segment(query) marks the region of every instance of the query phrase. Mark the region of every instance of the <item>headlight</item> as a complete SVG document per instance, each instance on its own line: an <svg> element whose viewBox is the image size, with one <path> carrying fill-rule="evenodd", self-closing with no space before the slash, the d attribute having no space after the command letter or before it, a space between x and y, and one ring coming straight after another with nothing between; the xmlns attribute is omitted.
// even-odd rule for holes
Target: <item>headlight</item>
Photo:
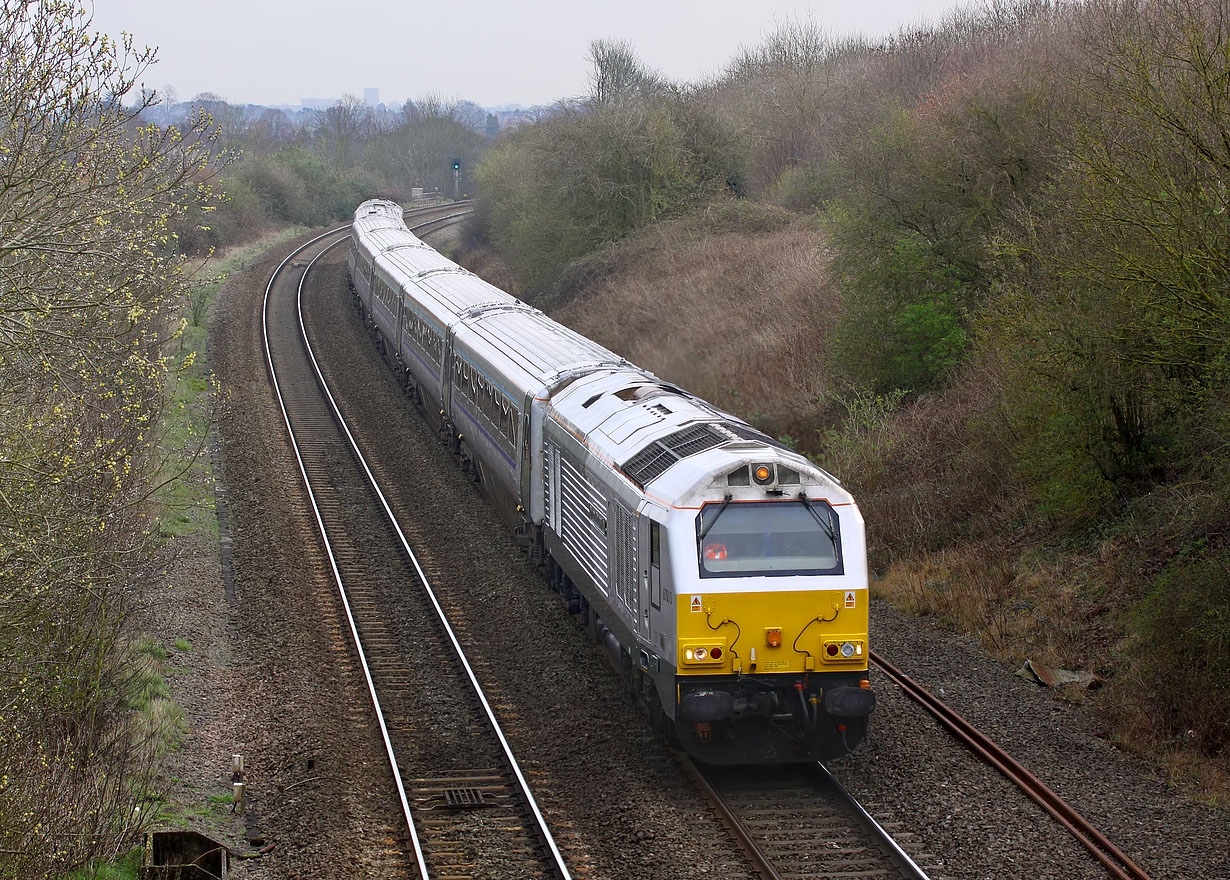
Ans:
<svg viewBox="0 0 1230 880"><path fill-rule="evenodd" d="M720 666L725 653L724 644L719 639L701 644L683 644L682 649L682 664L703 664L707 666Z"/></svg>
<svg viewBox="0 0 1230 880"><path fill-rule="evenodd" d="M826 662L833 663L860 662L865 659L865 642L859 637L851 638L838 636L831 639L825 639L821 645L820 659Z"/></svg>

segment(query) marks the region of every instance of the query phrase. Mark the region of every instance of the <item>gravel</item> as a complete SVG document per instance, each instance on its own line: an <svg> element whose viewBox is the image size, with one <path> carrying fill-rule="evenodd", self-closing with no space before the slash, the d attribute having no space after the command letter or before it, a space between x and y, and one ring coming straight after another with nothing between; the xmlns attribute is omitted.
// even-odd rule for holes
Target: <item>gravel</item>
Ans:
<svg viewBox="0 0 1230 880"><path fill-rule="evenodd" d="M973 642L929 625L927 620L904 616L883 602L873 602L871 641L876 650L986 733L1071 805L1154 878L1230 878L1230 810L1199 805L1159 775L1154 767L1123 753L1099 736L1099 721L1081 707L1036 684L1014 676L1011 670L984 655ZM873 677L879 700L865 752L834 763L833 772L861 798L880 804L942 859L950 876L985 878L1006 876L1071 878L1108 876L1069 833L1037 807L1031 805L994 769L971 756L894 685Z"/></svg>

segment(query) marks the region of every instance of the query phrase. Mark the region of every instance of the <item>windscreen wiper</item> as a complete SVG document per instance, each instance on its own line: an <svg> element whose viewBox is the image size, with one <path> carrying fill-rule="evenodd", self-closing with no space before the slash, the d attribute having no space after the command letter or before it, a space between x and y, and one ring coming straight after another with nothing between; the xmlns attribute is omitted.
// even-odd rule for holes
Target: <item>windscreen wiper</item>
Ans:
<svg viewBox="0 0 1230 880"><path fill-rule="evenodd" d="M720 506L715 513L712 520L704 527L698 538L698 542L703 541L705 537L715 524L726 508L730 504L733 499L733 494L727 494L723 500Z"/></svg>
<svg viewBox="0 0 1230 880"><path fill-rule="evenodd" d="M812 502L805 492L800 492L798 498L812 515L833 544L835 554L840 558L840 548L836 533L830 522L817 511Z"/></svg>

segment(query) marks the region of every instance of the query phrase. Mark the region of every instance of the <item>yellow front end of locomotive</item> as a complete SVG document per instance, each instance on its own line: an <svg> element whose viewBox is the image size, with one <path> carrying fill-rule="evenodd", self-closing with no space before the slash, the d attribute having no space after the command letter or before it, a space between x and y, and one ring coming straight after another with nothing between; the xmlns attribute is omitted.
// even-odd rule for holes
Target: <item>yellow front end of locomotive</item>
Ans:
<svg viewBox="0 0 1230 880"><path fill-rule="evenodd" d="M686 594L679 597L678 607L676 664L679 675L830 672L860 671L868 668L868 591L839 589L774 592L735 592Z"/></svg>

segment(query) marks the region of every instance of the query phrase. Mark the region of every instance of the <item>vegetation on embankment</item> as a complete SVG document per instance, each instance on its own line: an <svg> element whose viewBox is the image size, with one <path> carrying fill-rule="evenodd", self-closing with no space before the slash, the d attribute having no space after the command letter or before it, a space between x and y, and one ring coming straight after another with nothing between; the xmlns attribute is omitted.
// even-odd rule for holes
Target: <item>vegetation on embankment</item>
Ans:
<svg viewBox="0 0 1230 880"><path fill-rule="evenodd" d="M488 141L462 118L473 105L447 104L430 97L407 103L396 113L368 107L349 95L333 106L293 123L279 110L267 110L258 117L249 108L233 105L207 93L190 102L214 129L213 149L226 163L212 184L213 196L182 216L173 227L179 251L195 256L253 241L270 230L290 226L317 226L349 220L358 204L377 195L409 203L416 188L448 197L454 192L453 161L461 162L466 178ZM157 107L145 115L159 118L161 112Z"/></svg>
<svg viewBox="0 0 1230 880"><path fill-rule="evenodd" d="M92 876L130 848L157 818L160 761L183 730L183 713L167 689L149 609L167 583L177 538L216 532L209 461L201 454L212 421L215 390L204 364L204 317L228 258L202 268L205 255L304 226L348 219L358 203L377 194L408 199L417 187L452 188L454 159L471 166L485 141L458 109L430 99L408 104L396 115L349 100L293 124L280 110L260 114L201 94L172 121L169 105L140 86L156 53L96 35L89 11L65 0L0 0L0 363L0 877Z"/></svg>
<svg viewBox="0 0 1230 880"><path fill-rule="evenodd" d="M1090 669L1108 681L1098 700L1119 739L1164 755L1202 754L1214 771L1230 757L1230 242L1230 114L1230 5L1223 0L1051 3L1035 0L964 13L878 42L832 38L807 25L788 25L711 82L686 88L665 84L620 44L595 44L594 93L582 109L502 138L480 170L484 202L480 235L518 276L521 289L585 333L799 444L853 487L867 517L881 593L978 635L1000 655Z"/></svg>
<svg viewBox="0 0 1230 880"><path fill-rule="evenodd" d="M181 715L168 696L157 656L134 623L135 613L163 575L156 494L160 483L177 472L174 430L167 421L172 389L191 361L175 355L189 283L171 243L171 227L209 193L200 183L216 169L208 129L199 119L175 133L139 124L142 107L124 108L153 57L125 40L118 45L91 32L89 15L69 0L4 0L0 8L0 289L0 877L60 876L129 850L149 811L155 758L175 735Z"/></svg>

